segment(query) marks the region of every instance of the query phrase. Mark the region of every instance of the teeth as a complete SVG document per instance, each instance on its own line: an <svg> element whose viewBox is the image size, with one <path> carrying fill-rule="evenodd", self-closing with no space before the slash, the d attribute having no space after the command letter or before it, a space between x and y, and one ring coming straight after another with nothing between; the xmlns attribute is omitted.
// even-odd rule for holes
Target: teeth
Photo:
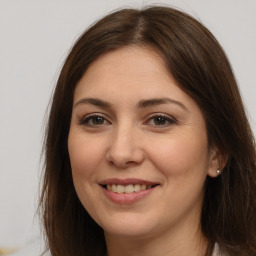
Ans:
<svg viewBox="0 0 256 256"><path fill-rule="evenodd" d="M117 192L117 186L116 185L112 185L112 190L113 192ZM111 185L110 184L110 186L111 186ZM110 188L110 190L111 190L111 189Z"/></svg>
<svg viewBox="0 0 256 256"><path fill-rule="evenodd" d="M134 185L134 191L137 192L141 190L140 186L141 187L139 184L135 184L137 185Z"/></svg>
<svg viewBox="0 0 256 256"><path fill-rule="evenodd" d="M146 185L144 184L142 185L141 186L141 190L146 190Z"/></svg>
<svg viewBox="0 0 256 256"><path fill-rule="evenodd" d="M123 185L117 185L113 184L113 185L108 184L107 186L107 190L117 193L130 193L137 192L152 188L152 186L151 185L139 184L134 184L136 185L130 184L125 186Z"/></svg>
<svg viewBox="0 0 256 256"><path fill-rule="evenodd" d="M124 192L126 193L130 193L134 192L134 186L132 185L128 185L124 187Z"/></svg>
<svg viewBox="0 0 256 256"><path fill-rule="evenodd" d="M117 193L124 193L125 191L125 187L121 185L117 185Z"/></svg>

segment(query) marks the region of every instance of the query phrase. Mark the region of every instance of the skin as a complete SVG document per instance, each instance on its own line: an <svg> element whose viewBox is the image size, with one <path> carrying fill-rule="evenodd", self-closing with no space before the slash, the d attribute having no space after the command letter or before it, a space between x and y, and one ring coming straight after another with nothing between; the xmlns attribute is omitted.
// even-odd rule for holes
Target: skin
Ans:
<svg viewBox="0 0 256 256"><path fill-rule="evenodd" d="M109 256L122 255L173 255L204 255L207 243L202 234L200 227L200 219L204 190L204 185L207 174L214 177L219 166L217 149L209 149L204 118L201 111L193 99L181 90L169 72L160 56L153 49L137 47L125 47L103 55L93 62L77 85L74 95L74 102L68 144L74 184L77 194L83 205L92 217L104 230ZM116 178L122 179L133 178L151 181L159 185L147 196L131 204L115 203L108 199L99 184L103 179ZM138 104L143 100L167 98L173 100L158 103ZM94 102L83 100L92 98L106 102L112 106L100 106ZM95 117L96 113L100 118Z"/></svg>

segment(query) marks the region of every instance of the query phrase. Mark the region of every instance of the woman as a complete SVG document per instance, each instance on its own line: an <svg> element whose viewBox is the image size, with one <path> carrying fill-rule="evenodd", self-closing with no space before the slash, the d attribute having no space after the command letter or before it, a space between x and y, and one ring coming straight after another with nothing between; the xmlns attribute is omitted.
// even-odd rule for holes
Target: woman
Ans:
<svg viewBox="0 0 256 256"><path fill-rule="evenodd" d="M98 21L81 36L72 49L62 69L53 97L45 143L45 174L41 200L47 241L52 255L180 255L256 255L256 222L255 213L256 175L254 138L248 123L238 89L229 63L221 47L211 33L200 23L185 13L166 7L152 7L142 10L126 9L115 12Z"/></svg>

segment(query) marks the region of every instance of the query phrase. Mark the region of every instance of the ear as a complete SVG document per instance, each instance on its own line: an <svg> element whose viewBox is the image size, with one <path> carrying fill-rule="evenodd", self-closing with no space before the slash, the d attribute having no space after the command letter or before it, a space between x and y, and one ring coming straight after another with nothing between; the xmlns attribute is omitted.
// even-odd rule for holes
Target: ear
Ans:
<svg viewBox="0 0 256 256"><path fill-rule="evenodd" d="M217 147L214 147L210 149L209 156L209 164L207 173L209 177L215 178L220 174L226 165L228 158L226 154L221 153ZM220 172L219 174L217 171L218 169Z"/></svg>

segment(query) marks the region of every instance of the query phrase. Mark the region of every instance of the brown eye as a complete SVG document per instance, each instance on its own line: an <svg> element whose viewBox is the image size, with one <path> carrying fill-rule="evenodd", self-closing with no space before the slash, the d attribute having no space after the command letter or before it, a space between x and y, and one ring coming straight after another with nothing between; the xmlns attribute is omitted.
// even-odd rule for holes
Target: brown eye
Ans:
<svg viewBox="0 0 256 256"><path fill-rule="evenodd" d="M91 118L91 123L92 121L93 125L100 125L104 124L104 118L99 116L96 116Z"/></svg>
<svg viewBox="0 0 256 256"><path fill-rule="evenodd" d="M96 115L92 115L87 117L85 117L82 121L81 119L80 124L88 126L100 126L109 124L109 123L104 117Z"/></svg>
<svg viewBox="0 0 256 256"><path fill-rule="evenodd" d="M152 126L159 127L159 128L166 127L170 126L176 123L176 120L175 119L165 115L155 115L150 117L146 123Z"/></svg>
<svg viewBox="0 0 256 256"><path fill-rule="evenodd" d="M166 125L167 121L168 121L167 118L160 116L156 116L158 117L154 117L153 121L154 119L154 124L157 125Z"/></svg>

